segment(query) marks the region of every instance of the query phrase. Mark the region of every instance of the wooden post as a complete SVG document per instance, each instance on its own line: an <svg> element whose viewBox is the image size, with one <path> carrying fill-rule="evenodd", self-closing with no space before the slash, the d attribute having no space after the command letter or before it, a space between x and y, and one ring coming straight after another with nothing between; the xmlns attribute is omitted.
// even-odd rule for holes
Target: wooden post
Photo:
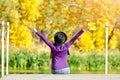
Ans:
<svg viewBox="0 0 120 80"><path fill-rule="evenodd" d="M7 41L6 46L6 75L8 75L8 68L9 56L9 30L10 26L8 21L7 23L7 34L6 38L7 36L6 40L7 39L6 43Z"/></svg>
<svg viewBox="0 0 120 80"><path fill-rule="evenodd" d="M106 56L105 59L106 57L105 62L105 73L107 76L108 72L108 24L107 22L105 28L106 26Z"/></svg>

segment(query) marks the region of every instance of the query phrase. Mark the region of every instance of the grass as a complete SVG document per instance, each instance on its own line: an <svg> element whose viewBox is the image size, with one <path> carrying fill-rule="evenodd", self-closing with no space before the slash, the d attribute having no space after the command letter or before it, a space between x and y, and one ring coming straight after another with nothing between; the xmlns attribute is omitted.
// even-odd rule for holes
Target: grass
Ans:
<svg viewBox="0 0 120 80"><path fill-rule="evenodd" d="M43 73L47 74L51 73L51 71L48 62L49 64L49 51L41 50L40 51L34 50L31 51L26 49L20 49L16 50L12 50L10 51L9 60L9 67L10 73L26 73L24 74L36 73L41 74L39 73L45 74ZM71 73L74 74L80 74L84 73L85 74L90 74L88 73L93 74L91 73L98 74L104 74L105 66L105 53L102 52L92 51L84 53L77 51L77 52L73 50L71 51L70 49L70 53L71 53L69 57L68 58L68 62L70 66L71 70ZM120 73L120 51L116 50L110 50L109 53L109 70L110 72L108 73L116 73L114 74Z"/></svg>

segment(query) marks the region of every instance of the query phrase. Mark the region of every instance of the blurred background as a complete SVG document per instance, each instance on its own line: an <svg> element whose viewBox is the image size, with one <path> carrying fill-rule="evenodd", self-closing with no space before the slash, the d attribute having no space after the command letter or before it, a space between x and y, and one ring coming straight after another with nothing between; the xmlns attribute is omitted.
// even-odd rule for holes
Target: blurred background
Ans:
<svg viewBox="0 0 120 80"><path fill-rule="evenodd" d="M74 74L96 74L104 74L105 66L105 25L108 21L109 33L108 43L109 47L109 73L112 74L119 74L120 72L120 35L119 37L120 31L120 1L118 0L0 0L0 24L3 20L6 22L10 21L10 43L9 64L9 73L20 74L27 74L35 73L44 74L51 74L49 62L50 50L42 40L27 28L28 26L32 25L52 42L53 42L53 38L55 33L58 31L62 31L66 33L68 37L68 41L82 28L85 26L89 26L89 30L84 33L75 43L69 50L70 50L70 56L68 57L68 61L71 69L71 73ZM1 25L0 26L0 46L1 44L1 38L2 34ZM1 45L0 47L0 61L1 59ZM5 43L3 44L6 44L6 39L5 37ZM1 60L0 62L0 69L1 67Z"/></svg>

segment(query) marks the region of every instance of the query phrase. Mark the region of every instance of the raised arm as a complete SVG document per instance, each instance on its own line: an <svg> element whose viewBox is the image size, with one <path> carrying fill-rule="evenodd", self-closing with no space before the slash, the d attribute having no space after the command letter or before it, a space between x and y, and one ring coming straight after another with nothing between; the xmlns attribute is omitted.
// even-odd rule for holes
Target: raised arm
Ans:
<svg viewBox="0 0 120 80"><path fill-rule="evenodd" d="M43 35L34 28L35 27L30 26L29 28L37 34L50 48L53 48L55 46L50 42L49 41L44 35Z"/></svg>
<svg viewBox="0 0 120 80"><path fill-rule="evenodd" d="M67 44L66 42L66 46L69 47L73 44L80 35L83 35L81 34L89 28L87 27L85 27L77 33Z"/></svg>

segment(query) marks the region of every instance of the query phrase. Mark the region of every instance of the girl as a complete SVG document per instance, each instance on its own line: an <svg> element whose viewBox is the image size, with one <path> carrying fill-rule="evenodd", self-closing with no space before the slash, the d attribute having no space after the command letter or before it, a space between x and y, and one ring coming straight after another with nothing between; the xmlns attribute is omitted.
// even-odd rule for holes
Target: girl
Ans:
<svg viewBox="0 0 120 80"><path fill-rule="evenodd" d="M69 53L68 49L75 41L82 33L88 29L88 27L85 27L76 34L69 42L65 43L67 39L67 37L65 33L63 32L57 32L54 37L54 41L55 43L54 44L48 41L49 40L45 37L33 27L32 26L28 27L37 34L50 48L51 50L51 54L50 59L51 57L51 63L52 73L55 74L70 74L70 70L69 66L67 62L67 56Z"/></svg>

